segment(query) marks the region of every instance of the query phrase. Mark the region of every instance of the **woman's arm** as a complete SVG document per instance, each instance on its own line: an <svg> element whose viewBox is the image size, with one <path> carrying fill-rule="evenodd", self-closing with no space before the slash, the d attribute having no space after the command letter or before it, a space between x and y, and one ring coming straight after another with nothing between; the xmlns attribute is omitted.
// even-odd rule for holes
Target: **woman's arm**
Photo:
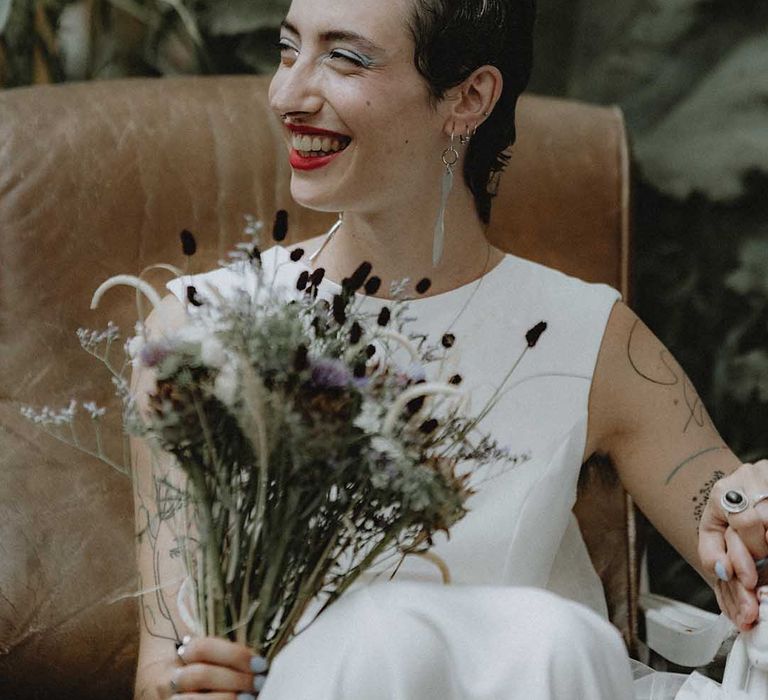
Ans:
<svg viewBox="0 0 768 700"><path fill-rule="evenodd" d="M724 600L722 583L716 580L712 568L704 568L697 551L699 524L710 495L718 482L740 468L741 462L726 445L713 424L692 383L667 349L624 303L618 302L611 313L596 366L589 405L590 411L587 457L594 452L606 454L613 461L623 484L643 512L676 549L712 584L716 582L719 601L733 619L752 621L757 612L756 597L734 579Z"/></svg>
<svg viewBox="0 0 768 700"><path fill-rule="evenodd" d="M134 492L140 596L140 644L134 697L138 700L162 700L201 690L224 691L207 697L223 700L245 699L263 684L263 676L253 676L265 670L263 660L246 647L223 640L209 638L185 639L192 632L182 623L177 604L177 596L185 574L178 537L184 527L179 521L177 490L184 489L183 475L166 456L153 452L144 440L131 439L131 452L134 480ZM163 334L182 327L186 320L185 310L175 297L169 296L147 317L146 328L149 339L160 339ZM144 368L133 372L132 391L138 400L141 412L147 410L147 396L154 384L152 373ZM186 644L177 654L177 646L183 638Z"/></svg>

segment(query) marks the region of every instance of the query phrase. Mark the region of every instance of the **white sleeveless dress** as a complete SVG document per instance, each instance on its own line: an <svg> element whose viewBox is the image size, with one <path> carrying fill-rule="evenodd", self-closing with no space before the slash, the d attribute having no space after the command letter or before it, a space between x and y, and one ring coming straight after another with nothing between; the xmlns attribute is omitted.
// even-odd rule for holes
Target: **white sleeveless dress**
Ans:
<svg viewBox="0 0 768 700"><path fill-rule="evenodd" d="M633 682L631 666L618 633L608 622L603 591L572 513L586 440L589 390L607 319L620 293L604 284L590 284L509 254L482 278L449 292L416 299L409 304L414 328L437 341L449 330L456 338L444 376L459 372L477 410L483 405L527 346L526 333L542 320L548 325L535 347L528 349L499 401L481 426L515 454L525 453L528 459L514 468L500 469L490 465L472 478L478 492L469 499L469 513L452 529L450 539L438 535L434 551L450 568L453 585L443 586L438 568L419 557L407 557L391 583L388 570L373 571L366 582L340 600L278 655L260 700L483 700L583 698L589 700L673 699L684 680L674 676ZM204 298L209 284L225 295L237 287L253 285L253 278L236 266L170 282L169 289L183 301L188 283ZM277 246L263 254L263 267L279 286L291 291L305 263L291 261L287 249ZM340 290L337 284L325 279L320 293L329 297ZM368 297L361 302L375 310L387 302Z"/></svg>

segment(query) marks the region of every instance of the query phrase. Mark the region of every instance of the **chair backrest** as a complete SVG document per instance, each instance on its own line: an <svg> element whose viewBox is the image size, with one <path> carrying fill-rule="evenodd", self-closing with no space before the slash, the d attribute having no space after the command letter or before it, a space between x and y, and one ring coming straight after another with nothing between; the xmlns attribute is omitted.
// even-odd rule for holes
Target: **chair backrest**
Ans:
<svg viewBox="0 0 768 700"><path fill-rule="evenodd" d="M198 235L195 269L212 268L241 237L245 213L270 222L278 209L288 209L293 240L317 234L329 226L328 216L300 209L289 199L289 170L278 124L266 105L266 79L250 77L127 80L17 89L0 93L0 527L0 696L18 699L45 697L91 699L130 697L137 638L131 481L38 430L19 415L20 405L66 405L71 395L114 407L109 383L96 362L81 350L74 333L79 326L102 328L110 318L130 332L134 314L132 295L113 291L95 314L87 309L92 290L113 273L136 273L157 260L180 264L178 233L186 227ZM523 99L519 111L519 141L496 203L490 235L499 246L592 281L605 281L629 295L629 248L626 135L619 111L530 96ZM628 630L627 588L634 578L627 573L625 498L620 489L597 478L579 502L578 512L587 543L606 588L615 623ZM120 455L118 418L106 418L104 449ZM80 438L91 446L88 424L82 424Z"/></svg>

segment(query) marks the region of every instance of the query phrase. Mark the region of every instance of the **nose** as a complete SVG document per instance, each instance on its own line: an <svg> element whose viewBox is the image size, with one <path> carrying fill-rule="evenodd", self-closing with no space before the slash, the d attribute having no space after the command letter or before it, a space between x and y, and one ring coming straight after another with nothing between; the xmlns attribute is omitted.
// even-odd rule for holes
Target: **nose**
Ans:
<svg viewBox="0 0 768 700"><path fill-rule="evenodd" d="M314 72L310 63L299 58L291 65L281 65L277 70L270 84L269 93L270 106L278 115L299 116L313 114L319 111L323 103L323 99L317 76Z"/></svg>

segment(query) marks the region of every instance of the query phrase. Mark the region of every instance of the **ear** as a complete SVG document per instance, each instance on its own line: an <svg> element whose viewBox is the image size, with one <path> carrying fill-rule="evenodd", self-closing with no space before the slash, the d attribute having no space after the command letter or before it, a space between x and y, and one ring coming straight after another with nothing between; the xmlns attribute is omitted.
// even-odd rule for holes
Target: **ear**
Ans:
<svg viewBox="0 0 768 700"><path fill-rule="evenodd" d="M446 98L446 103L448 111L444 129L446 135L450 135L453 129L457 135L470 133L478 126L487 119L498 101L503 87L503 76L496 66L486 65L478 68L458 86L448 91Z"/></svg>

